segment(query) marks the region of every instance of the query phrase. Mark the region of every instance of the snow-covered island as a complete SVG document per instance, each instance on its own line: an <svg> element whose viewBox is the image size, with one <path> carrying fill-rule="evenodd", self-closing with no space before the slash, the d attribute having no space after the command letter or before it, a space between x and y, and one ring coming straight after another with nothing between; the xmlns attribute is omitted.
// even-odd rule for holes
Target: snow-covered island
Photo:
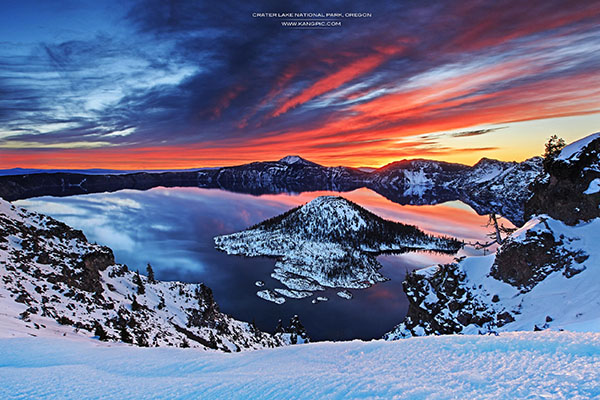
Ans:
<svg viewBox="0 0 600 400"><path fill-rule="evenodd" d="M377 254L387 251L405 251L409 249L423 249L453 253L461 249L462 243L455 239L428 235L416 227L383 219L343 197L321 196L304 205L272 218L241 232L215 237L215 244L217 248L230 254L249 256L272 256L277 258L272 277L282 283L289 289L306 293L331 288L345 288L362 289L387 279L379 271L381 266L376 259ZM259 296L268 300L279 302L283 300L266 291L261 291ZM290 296L284 291L278 290L281 295L296 298L300 296Z"/></svg>

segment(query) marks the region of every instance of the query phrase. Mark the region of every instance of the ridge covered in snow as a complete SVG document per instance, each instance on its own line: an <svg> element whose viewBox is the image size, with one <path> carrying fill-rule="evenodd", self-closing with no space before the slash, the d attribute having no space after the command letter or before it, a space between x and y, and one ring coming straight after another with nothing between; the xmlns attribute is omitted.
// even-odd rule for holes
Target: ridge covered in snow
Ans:
<svg viewBox="0 0 600 400"><path fill-rule="evenodd" d="M600 138L600 132L596 132L598 133L591 134L564 147L561 151L555 158L556 161L568 162L569 160L573 161L577 161L579 156L584 148L586 147L593 141Z"/></svg>
<svg viewBox="0 0 600 400"><path fill-rule="evenodd" d="M304 165L319 166L319 165L313 162L307 160L299 156L295 155L289 155L277 161L280 163L282 163L290 165Z"/></svg>
<svg viewBox="0 0 600 400"><path fill-rule="evenodd" d="M431 236L424 233L415 227L382 219L345 198L332 196L321 196L304 205L265 221L241 232L215 237L215 244L217 248L231 254L250 256L269 256L278 257L272 276L293 291L309 292L331 288L347 288L362 289L387 279L377 271L382 267L375 259L375 255L385 251L401 251L409 249L427 249L454 253L463 245L454 239ZM257 293L260 297L281 304L286 299L276 294L296 298L300 296L287 296L288 291L263 290ZM299 297L308 297L304 293Z"/></svg>
<svg viewBox="0 0 600 400"><path fill-rule="evenodd" d="M600 218L574 228L546 216L540 216L530 221L521 229L513 234L500 248L497 254L467 257L454 264L434 266L416 271L407 278L405 289L410 301L410 307L407 319L385 337L392 339L409 336L456 333L473 334L495 331L514 331L543 329L600 332L600 288L597 284L600 280L600 251L596 243L600 233Z"/></svg>
<svg viewBox="0 0 600 400"><path fill-rule="evenodd" d="M119 341L144 346L163 346L196 347L230 352L289 344L293 334L285 333L274 335L260 331L249 323L238 321L220 312L209 288L202 284L191 284L176 282L161 282L132 271L126 266L115 263L113 253L109 248L87 242L83 233L49 217L26 211L0 199L0 337L27 336L65 336L89 339L94 336L109 342Z"/></svg>

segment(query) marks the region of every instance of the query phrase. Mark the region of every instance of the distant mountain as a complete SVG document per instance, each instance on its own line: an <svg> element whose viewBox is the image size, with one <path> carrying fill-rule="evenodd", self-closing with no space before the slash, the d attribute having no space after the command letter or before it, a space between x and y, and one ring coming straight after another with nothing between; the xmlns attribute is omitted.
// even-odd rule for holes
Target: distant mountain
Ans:
<svg viewBox="0 0 600 400"><path fill-rule="evenodd" d="M3 336L61 336L96 337L106 341L119 341L144 346L175 346L234 351L279 346L291 343L296 335L289 329L274 335L257 330L253 325L236 320L220 312L210 289L206 285L175 282L160 282L131 271L127 266L115 263L113 253L109 248L89 243L83 233L47 216L30 213L0 199L0 276L2 280L0 287L0 330Z"/></svg>
<svg viewBox="0 0 600 400"><path fill-rule="evenodd" d="M537 177L532 187L533 192L525 207L531 218L523 227L512 234L499 248L496 254L480 257L469 257L452 264L440 265L413 272L403 284L410 303L406 319L385 337L389 339L432 334L467 333L485 333L490 331L560 329L600 331L600 309L598 302L600 295L600 250L597 244L600 233L600 134L596 134L569 145L557 157L546 159L544 173Z"/></svg>
<svg viewBox="0 0 600 400"><path fill-rule="evenodd" d="M0 197L10 201L25 198L46 195L63 196L96 192L121 190L126 188L146 189L158 186L188 186L218 188L239 192L257 194L327 190L344 192L364 187L371 189L399 204L434 204L455 200L461 200L475 209L479 214L498 213L517 225L524 224L524 205L530 194L529 185L542 170L542 159L538 157L519 163L483 159L473 166L428 160L405 160L392 163L376 170L367 170L345 167L325 167L296 156L287 156L278 161L257 162L231 167L207 168L191 171L161 172L142 172L115 174L88 174L60 172L54 173L0 176Z"/></svg>
<svg viewBox="0 0 600 400"><path fill-rule="evenodd" d="M321 196L304 205L272 218L239 233L215 237L216 247L230 254L253 256L271 256L278 257L272 276L294 291L310 292L328 287L336 288L365 288L387 279L377 271L382 267L375 259L375 255L385 251L413 249L426 249L456 253L463 245L455 239L437 237L425 234L416 227L383 219L342 197ZM282 302L275 293L262 290L259 296L275 302ZM293 292L291 297L298 298Z"/></svg>
<svg viewBox="0 0 600 400"><path fill-rule="evenodd" d="M319 166L319 164L314 163L310 161L304 159L298 156L294 155L289 155L279 160L278 162L290 165L294 165L313 166Z"/></svg>
<svg viewBox="0 0 600 400"><path fill-rule="evenodd" d="M498 213L517 225L523 225L524 203L530 195L529 185L542 170L542 157L535 157L521 163L492 160L484 158L472 167L459 164L425 160L406 160L392 163L377 170L370 174L370 181L367 186L396 202L403 204L434 204L452 200L460 200L471 206L480 214Z"/></svg>
<svg viewBox="0 0 600 400"><path fill-rule="evenodd" d="M41 174L66 173L71 174L98 175L106 175L113 174L120 175L125 174L142 173L140 172L149 173L178 172L198 171L197 169L177 170L125 170L103 169L98 168L92 169L52 169L18 168L12 168L10 169L0 169L0 176L20 175Z"/></svg>

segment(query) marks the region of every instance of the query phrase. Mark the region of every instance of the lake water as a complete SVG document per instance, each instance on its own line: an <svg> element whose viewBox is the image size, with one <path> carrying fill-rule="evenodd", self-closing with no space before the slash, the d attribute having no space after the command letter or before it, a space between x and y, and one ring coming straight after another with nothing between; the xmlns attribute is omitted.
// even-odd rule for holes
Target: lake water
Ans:
<svg viewBox="0 0 600 400"><path fill-rule="evenodd" d="M262 279L270 289L283 286L269 276L275 263L273 259L230 256L215 250L213 236L239 231L323 195L341 195L385 218L415 225L430 233L450 235L469 241L485 241L489 228L485 227L487 216L478 216L469 206L457 201L431 206L400 206L367 189L361 189L346 193L316 192L254 196L215 189L189 188L156 188L146 191L130 190L59 198L43 197L17 201L17 205L49 215L83 231L88 240L111 247L118 262L145 273L146 263L152 264L157 279L190 282L203 282L212 289L221 310L238 319L255 322L260 329L272 332L280 318L286 323L293 314L298 314L313 340L377 339L404 318L409 304L401 286L406 272L436 263L452 261L453 256L420 252L397 255L383 255L378 258L383 266L381 272L391 280L364 290L351 290L355 298L348 300L338 297L335 290L315 293L328 297L330 301L311 304L312 298L298 300L289 299L281 306L256 297L255 281Z"/></svg>

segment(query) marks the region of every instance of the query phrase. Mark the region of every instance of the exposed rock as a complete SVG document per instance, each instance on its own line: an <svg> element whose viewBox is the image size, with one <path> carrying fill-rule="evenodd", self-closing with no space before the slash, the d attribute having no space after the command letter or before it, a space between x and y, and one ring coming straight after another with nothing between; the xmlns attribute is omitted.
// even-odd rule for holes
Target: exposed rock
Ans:
<svg viewBox="0 0 600 400"><path fill-rule="evenodd" d="M536 179L531 188L533 194L530 200L525 204L525 212L527 219L534 215L546 214L573 226L580 221L586 221L600 217L600 191L589 190L595 180L600 179L600 133L586 137L568 146L556 157L548 160L544 163L545 173Z"/></svg>
<svg viewBox="0 0 600 400"><path fill-rule="evenodd" d="M518 237L508 239L504 245L498 250L491 272L491 276L515 286L524 291L529 290L538 283L543 280L551 273L557 271L562 271L565 276L570 277L582 271L584 267L577 267L573 265L580 265L590 257L582 250L571 251L565 247L565 241L574 241L574 238L556 238L543 217L535 228L525 231L522 239Z"/></svg>

